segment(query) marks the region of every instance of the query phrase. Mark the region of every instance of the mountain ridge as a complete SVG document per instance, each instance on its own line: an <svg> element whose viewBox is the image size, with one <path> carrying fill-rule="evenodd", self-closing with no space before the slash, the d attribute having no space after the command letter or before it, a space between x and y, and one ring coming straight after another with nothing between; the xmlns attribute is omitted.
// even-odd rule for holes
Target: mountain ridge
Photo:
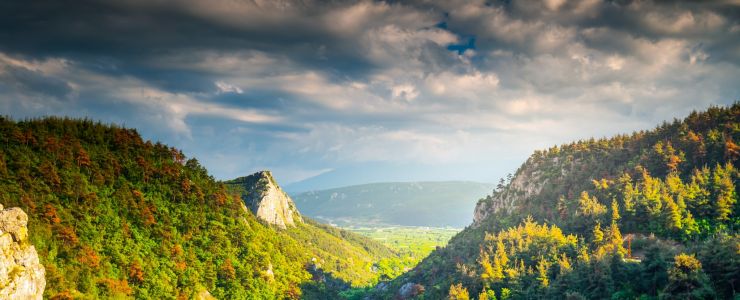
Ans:
<svg viewBox="0 0 740 300"><path fill-rule="evenodd" d="M377 261L396 258L396 253L381 244L355 234L306 220L284 230L266 222L246 207L242 194L215 180L195 158L188 158L176 148L142 139L136 130L84 120L54 117L16 121L0 116L0 202L9 207L20 207L28 215L28 244L33 245L46 272L46 282L42 297L51 299L102 298L130 299L196 298L208 295L221 299L331 298L344 289L372 284L382 275L372 268ZM280 186L271 182L277 192Z"/></svg>
<svg viewBox="0 0 740 300"><path fill-rule="evenodd" d="M342 225L388 225L450 227L462 228L470 222L475 203L493 190L494 184L465 181L419 181L417 182L392 182L370 183L317 191L310 191L294 195L294 200L301 211L310 216L326 221Z"/></svg>
<svg viewBox="0 0 740 300"><path fill-rule="evenodd" d="M740 158L740 102L728 107L711 107L701 112L693 112L683 119L665 122L654 129L600 139L589 139L535 151L508 180L503 180L493 193L476 204L475 222L452 238L446 247L437 249L412 270L384 286L385 290L371 293L377 299L401 298L405 286L420 286L422 292L408 297L464 299L471 295L480 299L531 299L535 298L612 299L658 298L663 299L731 299L737 295L735 279L740 268L740 255L736 250L740 242L740 207L738 199L740 172L734 167Z"/></svg>

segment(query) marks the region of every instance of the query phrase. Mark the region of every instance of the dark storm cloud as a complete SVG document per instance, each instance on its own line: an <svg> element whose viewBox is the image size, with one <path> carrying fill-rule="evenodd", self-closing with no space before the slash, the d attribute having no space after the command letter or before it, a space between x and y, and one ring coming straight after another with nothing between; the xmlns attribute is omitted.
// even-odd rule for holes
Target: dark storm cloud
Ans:
<svg viewBox="0 0 740 300"><path fill-rule="evenodd" d="M736 80L740 75L740 6L737 1L609 1L587 0L500 1L285 1L237 0L19 1L0 1L0 107L4 113L21 117L54 114L86 116L139 128L147 137L174 144L199 157L220 178L234 177L259 168L273 168L291 181L337 168L350 168L374 162L459 165L484 164L502 166L495 158L503 157L516 162L534 149L582 137L607 135L637 129L714 104L727 104L740 98ZM496 176L479 171L472 175L461 173L449 177L494 181Z"/></svg>
<svg viewBox="0 0 740 300"><path fill-rule="evenodd" d="M10 90L22 92L29 92L59 99L64 99L73 91L68 83L55 77L47 76L41 73L24 68L10 66L5 68L0 75L1 87Z"/></svg>
<svg viewBox="0 0 740 300"><path fill-rule="evenodd" d="M248 49L289 57L295 63L341 76L353 75L361 76L369 69L383 67L369 60L362 54L365 49L354 41L358 37L339 33L341 24L332 23L331 12L349 8L351 3L338 2L226 1L203 2L191 1L97 1L93 0L63 1L42 0L31 3L24 1L3 1L0 5L0 51L32 58L63 56L93 63L89 67L107 65L104 71L132 74L168 88L179 89L192 86L193 91L202 91L203 86L197 84L199 74L175 75L183 70L172 68L157 68L156 61L164 57L202 50L214 50L226 52ZM378 15L378 20L368 20L361 25L381 24L395 15L386 16ZM219 16L229 10L228 4L239 7L231 16ZM440 61L437 54L432 61Z"/></svg>

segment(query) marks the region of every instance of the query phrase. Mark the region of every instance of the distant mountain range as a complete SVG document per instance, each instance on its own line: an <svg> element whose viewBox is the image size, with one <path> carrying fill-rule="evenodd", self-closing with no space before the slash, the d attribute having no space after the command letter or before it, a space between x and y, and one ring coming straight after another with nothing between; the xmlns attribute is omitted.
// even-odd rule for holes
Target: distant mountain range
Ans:
<svg viewBox="0 0 740 300"><path fill-rule="evenodd" d="M471 223L473 210L477 201L491 193L495 184L463 181L445 181L443 182L398 182L363 184L317 191L304 192L293 196L296 205L302 213L314 218L342 226L351 225L397 225L443 227L449 226L461 228Z"/></svg>
<svg viewBox="0 0 740 300"><path fill-rule="evenodd" d="M450 181L496 182L508 172L515 170L518 166L517 162L526 159L526 155L517 155L494 162L448 163L425 164L406 162L402 163L394 162L354 163L350 165L338 166L330 171L299 181L283 185L283 189L292 196L303 192L324 190L371 183L390 182L427 182ZM278 181L282 181L279 174L275 174Z"/></svg>

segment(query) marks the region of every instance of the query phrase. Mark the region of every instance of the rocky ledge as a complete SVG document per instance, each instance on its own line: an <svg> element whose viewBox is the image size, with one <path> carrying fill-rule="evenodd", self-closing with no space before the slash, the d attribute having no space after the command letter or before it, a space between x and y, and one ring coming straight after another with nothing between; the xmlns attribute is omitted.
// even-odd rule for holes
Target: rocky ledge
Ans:
<svg viewBox="0 0 740 300"><path fill-rule="evenodd" d="M42 299L43 292L45 287L45 269L40 263L35 247L29 244L27 226L28 218L25 212L19 208L4 209L0 204L0 299Z"/></svg>

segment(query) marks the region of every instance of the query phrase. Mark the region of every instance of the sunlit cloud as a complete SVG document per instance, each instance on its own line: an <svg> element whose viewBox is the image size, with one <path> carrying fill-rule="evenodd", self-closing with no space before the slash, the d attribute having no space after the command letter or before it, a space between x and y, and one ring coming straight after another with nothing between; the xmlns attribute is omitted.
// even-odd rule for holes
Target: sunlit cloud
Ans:
<svg viewBox="0 0 740 300"><path fill-rule="evenodd" d="M72 2L65 14L55 13L58 3L40 0L34 5L7 4L0 15L0 110L16 118L50 115L85 117L136 127L145 137L170 143L199 158L218 178L230 178L268 167L279 177L291 182L353 166L361 173L364 164L383 163L399 174L409 165L474 164L492 167L439 172L439 179L464 179L492 181L511 171L535 149L582 138L597 137L649 128L660 122L715 104L727 104L740 99L736 78L740 78L740 26L736 2L664 2L651 1L609 2L591 0L497 1L324 2L298 1L199 1L181 0L147 1L130 0L112 3L94 2L88 10L75 10ZM52 15L42 27L21 16Z"/></svg>

